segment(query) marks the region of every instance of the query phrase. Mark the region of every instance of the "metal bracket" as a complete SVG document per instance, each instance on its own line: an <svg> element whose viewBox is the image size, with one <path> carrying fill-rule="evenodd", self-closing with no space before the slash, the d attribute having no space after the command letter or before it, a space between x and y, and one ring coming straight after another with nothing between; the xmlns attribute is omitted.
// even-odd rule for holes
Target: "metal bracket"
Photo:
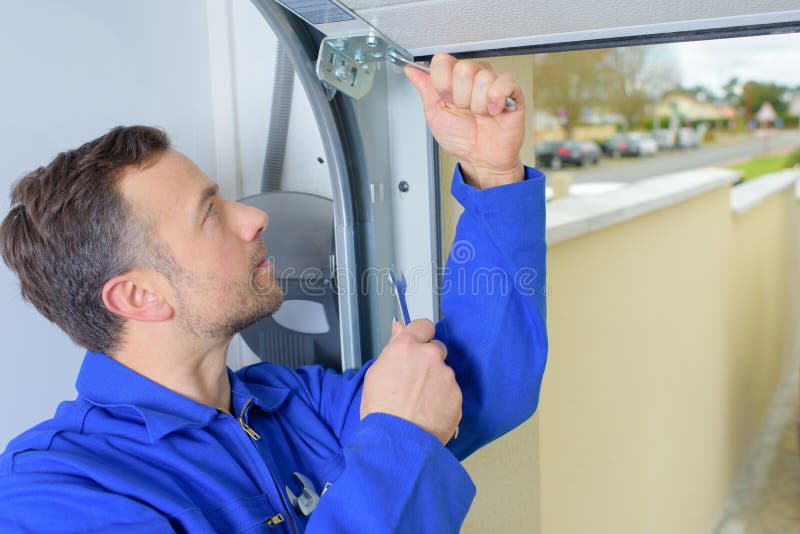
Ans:
<svg viewBox="0 0 800 534"><path fill-rule="evenodd" d="M375 74L385 60L387 52L391 51L396 54L413 60L407 52L393 43L371 32L365 35L360 35L337 37L325 37L321 43L316 65L317 77L322 81L354 99L360 99L368 93L372 86Z"/></svg>

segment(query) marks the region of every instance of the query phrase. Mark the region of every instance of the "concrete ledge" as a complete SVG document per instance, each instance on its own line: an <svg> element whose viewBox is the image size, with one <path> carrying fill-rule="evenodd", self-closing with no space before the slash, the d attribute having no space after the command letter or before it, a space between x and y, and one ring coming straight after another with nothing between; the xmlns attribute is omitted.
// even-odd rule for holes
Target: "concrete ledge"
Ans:
<svg viewBox="0 0 800 534"><path fill-rule="evenodd" d="M546 241L550 245L564 241L617 224L678 203L720 187L729 187L739 176L738 172L727 169L709 167L683 172L659 176L639 181L616 191L595 196L579 198L568 198L550 202L547 207Z"/></svg>
<svg viewBox="0 0 800 534"><path fill-rule="evenodd" d="M800 179L798 179L795 183L795 195L798 200L800 200ZM800 170L800 169L796 167L796 168L792 170Z"/></svg>
<svg viewBox="0 0 800 534"><path fill-rule="evenodd" d="M794 185L796 195L798 190L796 185L800 176L800 169L785 169L787 170L772 173L744 183L731 189L730 202L732 211L738 215L742 215L769 197L786 189Z"/></svg>

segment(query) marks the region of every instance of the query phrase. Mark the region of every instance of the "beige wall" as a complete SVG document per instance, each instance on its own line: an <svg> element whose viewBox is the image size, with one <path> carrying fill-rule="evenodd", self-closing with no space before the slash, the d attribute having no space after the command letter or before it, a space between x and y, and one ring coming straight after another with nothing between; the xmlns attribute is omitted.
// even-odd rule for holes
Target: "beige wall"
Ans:
<svg viewBox="0 0 800 534"><path fill-rule="evenodd" d="M697 523L692 510L707 510L709 522L722 503L723 488L715 476L709 480L709 467L717 462L713 457L725 450L725 440L719 428L718 405L707 400L721 395L719 378L725 370L714 354L726 346L723 294L729 233L724 216L730 213L726 189L550 248L547 279L552 290L549 306L550 355L540 404L543 533L696 532L677 526Z"/></svg>
<svg viewBox="0 0 800 534"><path fill-rule="evenodd" d="M733 216L733 243L732 260L735 270L727 293L729 301L728 309L729 331L733 347L730 374L730 385L736 391L764 391L773 386L780 363L778 356L793 353L798 349L800 289L798 285L800 278L800 239L797 234L800 221L800 205L792 193L788 190L781 195L773 197L742 216ZM730 421L729 436L751 435L757 428L758 418L766 408L769 399L766 395L734 396L731 390ZM733 418L734 414L743 414L742 418Z"/></svg>
<svg viewBox="0 0 800 534"><path fill-rule="evenodd" d="M464 465L477 487L477 495L463 526L461 534L539 534L540 528L539 432L536 415L531 420L487 446L478 451L465 461Z"/></svg>
<svg viewBox="0 0 800 534"><path fill-rule="evenodd" d="M771 198L740 217L730 211L728 190L720 189L676 206L550 248L548 270L550 291L548 324L551 343L539 414L540 432L542 533L708 532L716 520L776 386L780 364L797 346L797 302L798 204L790 190Z"/></svg>
<svg viewBox="0 0 800 534"><path fill-rule="evenodd" d="M465 462L480 491L463 532L506 532L581 533L706 533L713 527L774 391L782 361L798 347L799 204L790 189L768 199L739 217L730 210L728 189L722 188L662 210L550 247L548 263L550 353L538 416ZM444 208L448 244L457 211L449 198Z"/></svg>

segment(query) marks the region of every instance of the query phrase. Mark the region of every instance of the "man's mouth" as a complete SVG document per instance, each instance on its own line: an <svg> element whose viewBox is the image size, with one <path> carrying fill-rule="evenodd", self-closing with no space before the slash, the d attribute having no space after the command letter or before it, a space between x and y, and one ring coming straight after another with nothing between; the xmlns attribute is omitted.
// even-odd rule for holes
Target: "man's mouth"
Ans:
<svg viewBox="0 0 800 534"><path fill-rule="evenodd" d="M258 269L266 267L272 264L267 256L267 252L266 247L263 252L256 257L258 262L254 268L254 269Z"/></svg>

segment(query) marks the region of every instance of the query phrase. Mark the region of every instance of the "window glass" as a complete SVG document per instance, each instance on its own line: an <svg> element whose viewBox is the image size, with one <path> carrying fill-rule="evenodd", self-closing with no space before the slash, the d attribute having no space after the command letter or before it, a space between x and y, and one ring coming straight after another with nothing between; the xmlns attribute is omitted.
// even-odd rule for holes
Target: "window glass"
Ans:
<svg viewBox="0 0 800 534"><path fill-rule="evenodd" d="M786 67L795 63L800 51L800 34L792 33L712 40L533 54L485 59L498 69L513 72L525 90L530 112L523 162L536 165L550 174L556 171L569 173L571 180L570 195L588 195L606 192L646 178L710 166L732 167L740 170L745 181L800 163L800 131L797 124L800 113L800 70ZM442 192L446 194L454 162L445 154L441 155ZM443 225L446 235L451 226L445 213Z"/></svg>

